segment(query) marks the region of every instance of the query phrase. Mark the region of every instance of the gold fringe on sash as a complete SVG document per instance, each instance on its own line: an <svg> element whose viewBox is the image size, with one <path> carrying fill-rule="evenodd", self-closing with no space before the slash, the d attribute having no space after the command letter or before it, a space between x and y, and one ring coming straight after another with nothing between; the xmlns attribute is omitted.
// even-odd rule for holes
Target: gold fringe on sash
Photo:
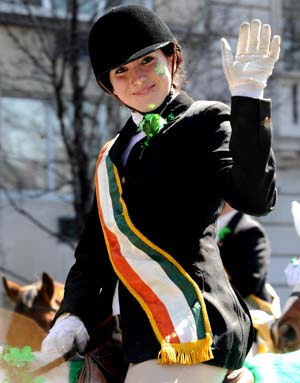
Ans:
<svg viewBox="0 0 300 383"><path fill-rule="evenodd" d="M158 364L179 364L188 365L197 364L208 360L213 359L213 354L210 346L212 341L211 334L206 334L206 338L192 342L172 344L168 342L163 341L161 345L161 349L158 355Z"/></svg>

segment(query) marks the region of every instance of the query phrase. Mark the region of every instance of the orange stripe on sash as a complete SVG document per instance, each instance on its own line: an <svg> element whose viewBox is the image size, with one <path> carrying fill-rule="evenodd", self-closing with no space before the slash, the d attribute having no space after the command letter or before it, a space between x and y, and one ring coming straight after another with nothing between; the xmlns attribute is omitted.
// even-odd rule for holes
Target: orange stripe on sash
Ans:
<svg viewBox="0 0 300 383"><path fill-rule="evenodd" d="M130 292L140 301L140 299L147 300L150 310L148 314L154 317L156 322L160 323L160 331L164 339L170 334L170 328L174 328L168 312L165 307L165 305L161 302L159 298L148 285L144 283L144 282L128 263L122 254L117 238L107 227L104 227L105 233L110 244L110 254L113 258L113 266L116 265L115 271L122 281L127 286L126 279L130 279L131 281L131 286L135 289ZM179 340L174 330L172 334L172 341L179 342ZM135 292L139 290L140 296ZM102 210L100 213L102 216ZM124 275L127 275L125 279Z"/></svg>

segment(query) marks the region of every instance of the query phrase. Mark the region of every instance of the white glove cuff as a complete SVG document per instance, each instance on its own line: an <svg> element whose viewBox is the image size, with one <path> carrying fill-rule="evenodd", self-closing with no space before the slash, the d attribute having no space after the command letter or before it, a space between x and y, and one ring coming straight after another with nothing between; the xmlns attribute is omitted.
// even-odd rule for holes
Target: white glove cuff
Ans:
<svg viewBox="0 0 300 383"><path fill-rule="evenodd" d="M234 96L238 96L249 97L259 99L263 99L264 95L264 91L263 88L258 87L253 84L245 84L243 85L236 86L234 87L230 87L231 95Z"/></svg>
<svg viewBox="0 0 300 383"><path fill-rule="evenodd" d="M50 330L48 336L43 340L42 347L42 352L57 353L61 355L71 350L76 341L78 349L82 353L85 349L90 337L86 328L84 324L79 317L66 313L59 316L57 320L54 325Z"/></svg>
<svg viewBox="0 0 300 383"><path fill-rule="evenodd" d="M60 322L62 320L70 316L71 314L67 312L68 313L64 313L57 318L55 322L56 324Z"/></svg>

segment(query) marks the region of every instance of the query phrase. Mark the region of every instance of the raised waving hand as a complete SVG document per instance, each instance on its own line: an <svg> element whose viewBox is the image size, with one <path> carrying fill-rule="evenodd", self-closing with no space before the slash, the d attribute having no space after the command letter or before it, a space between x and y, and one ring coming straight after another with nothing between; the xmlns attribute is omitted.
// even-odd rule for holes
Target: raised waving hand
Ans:
<svg viewBox="0 0 300 383"><path fill-rule="evenodd" d="M275 64L279 58L281 40L280 36L274 35L271 39L271 28L269 24L262 24L260 20L254 18L251 23L245 22L241 24L238 38L236 55L234 56L228 41L224 38L221 39L221 48L223 68L232 96L246 96L258 98L263 98L263 91L267 84L267 80L271 75Z"/></svg>

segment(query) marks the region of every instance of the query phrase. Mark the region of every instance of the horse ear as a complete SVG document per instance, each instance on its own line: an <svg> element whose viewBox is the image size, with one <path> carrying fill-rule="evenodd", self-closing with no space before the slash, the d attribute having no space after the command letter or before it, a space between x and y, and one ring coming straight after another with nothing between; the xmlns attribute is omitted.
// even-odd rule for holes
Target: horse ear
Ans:
<svg viewBox="0 0 300 383"><path fill-rule="evenodd" d="M54 293L54 282L53 280L48 273L44 272L43 271L42 278L42 286L40 292L41 296L42 294L46 302L50 303Z"/></svg>
<svg viewBox="0 0 300 383"><path fill-rule="evenodd" d="M18 297L21 287L20 285L14 282L7 279L6 277L2 276L3 285L8 296L12 302L16 303L18 299Z"/></svg>

